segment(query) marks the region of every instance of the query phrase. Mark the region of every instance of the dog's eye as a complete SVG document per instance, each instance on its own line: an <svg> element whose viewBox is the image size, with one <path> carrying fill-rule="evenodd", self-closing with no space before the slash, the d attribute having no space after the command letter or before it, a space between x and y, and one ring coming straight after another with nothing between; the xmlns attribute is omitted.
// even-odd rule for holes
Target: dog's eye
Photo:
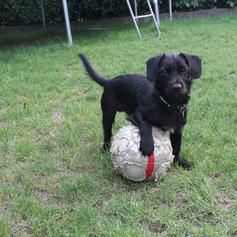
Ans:
<svg viewBox="0 0 237 237"><path fill-rule="evenodd" d="M182 67L180 71L183 73L187 71L186 68L183 67L183 69Z"/></svg>
<svg viewBox="0 0 237 237"><path fill-rule="evenodd" d="M167 71L169 70L166 69L162 70L163 75L164 74L167 74L169 72Z"/></svg>

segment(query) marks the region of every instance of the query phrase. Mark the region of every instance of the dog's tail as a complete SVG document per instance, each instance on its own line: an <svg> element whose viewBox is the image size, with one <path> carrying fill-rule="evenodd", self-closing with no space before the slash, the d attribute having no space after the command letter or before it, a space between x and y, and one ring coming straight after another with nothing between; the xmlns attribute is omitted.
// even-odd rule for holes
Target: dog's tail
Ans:
<svg viewBox="0 0 237 237"><path fill-rule="evenodd" d="M79 54L79 56L81 59L83 63L85 68L89 75L93 80L99 84L104 87L107 83L107 79L106 81L104 78L97 74L98 73L94 70L86 56L83 54Z"/></svg>

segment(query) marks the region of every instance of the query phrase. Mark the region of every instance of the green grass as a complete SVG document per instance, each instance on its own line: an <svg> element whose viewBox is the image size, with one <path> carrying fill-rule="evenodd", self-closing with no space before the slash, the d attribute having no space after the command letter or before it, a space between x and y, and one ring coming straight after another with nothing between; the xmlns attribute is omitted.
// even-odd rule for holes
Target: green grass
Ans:
<svg viewBox="0 0 237 237"><path fill-rule="evenodd" d="M165 236L237 236L237 151L236 147L237 121L237 52L237 16L232 16L202 20L179 20L162 22L162 36L158 40L153 26L144 25L142 29L145 39L139 40L132 24L118 26L102 32L85 32L76 36L74 47L67 48L63 38L53 38L40 42L1 50L0 55L0 182L0 236ZM156 182L133 183L122 178L113 170L110 154L101 155L100 150L102 139L100 100L102 89L85 75L83 67L77 56L80 51L86 53L96 69L108 78L124 73L145 73L145 62L149 57L166 52L183 52L200 55L203 63L203 78L194 82L189 110L188 122L184 132L182 155L193 163L193 169L189 171L173 166L162 180ZM115 131L125 123L125 116L121 114L116 118ZM9 42L17 42L9 36Z"/></svg>

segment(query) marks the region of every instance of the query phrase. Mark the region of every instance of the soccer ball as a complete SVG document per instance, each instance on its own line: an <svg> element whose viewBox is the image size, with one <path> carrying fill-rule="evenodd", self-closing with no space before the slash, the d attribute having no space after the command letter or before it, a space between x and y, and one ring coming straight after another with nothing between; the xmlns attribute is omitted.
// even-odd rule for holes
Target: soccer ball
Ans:
<svg viewBox="0 0 237 237"><path fill-rule="evenodd" d="M163 131L155 127L152 127L152 131L154 143L154 151L153 155L149 156L143 156L139 150L140 144L140 135L139 131L137 127L131 124L122 127L114 137L111 146L112 162L115 169L126 178L130 180L137 181L141 181L149 179L152 180L156 180L161 177L165 175L173 160L172 147L169 139Z"/></svg>

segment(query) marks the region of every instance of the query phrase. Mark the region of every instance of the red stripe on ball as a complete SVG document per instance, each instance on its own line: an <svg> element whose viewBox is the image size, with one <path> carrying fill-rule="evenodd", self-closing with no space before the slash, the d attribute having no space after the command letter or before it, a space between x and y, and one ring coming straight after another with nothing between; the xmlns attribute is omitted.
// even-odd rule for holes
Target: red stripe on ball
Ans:
<svg viewBox="0 0 237 237"><path fill-rule="evenodd" d="M154 154L154 153L153 153L149 156L146 170L146 178L152 177L151 176L153 172L155 159Z"/></svg>

